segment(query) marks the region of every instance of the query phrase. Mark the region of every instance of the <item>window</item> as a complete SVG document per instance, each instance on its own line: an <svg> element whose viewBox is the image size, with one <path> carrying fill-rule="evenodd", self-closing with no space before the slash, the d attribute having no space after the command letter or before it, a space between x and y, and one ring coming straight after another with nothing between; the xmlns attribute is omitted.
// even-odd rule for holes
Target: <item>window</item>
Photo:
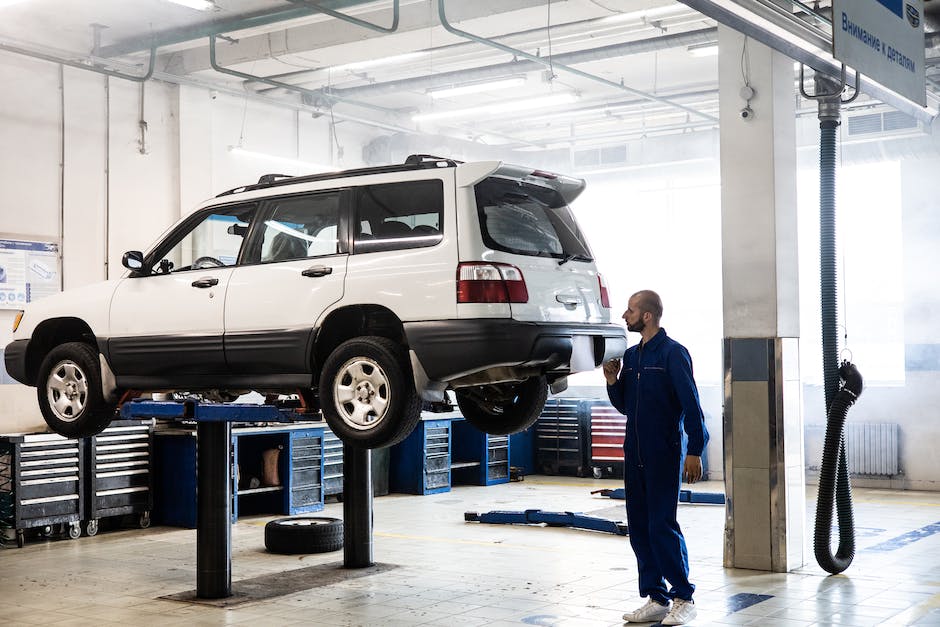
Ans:
<svg viewBox="0 0 940 627"><path fill-rule="evenodd" d="M399 183L363 186L359 188L355 238L355 252L369 252L433 246L443 240L443 182L438 179Z"/></svg>
<svg viewBox="0 0 940 627"><path fill-rule="evenodd" d="M228 208L218 208L208 214L203 214L199 220L151 267L151 272L158 274L235 265L245 237L249 229L249 224L255 212L255 207L251 205Z"/></svg>
<svg viewBox="0 0 940 627"><path fill-rule="evenodd" d="M261 246L261 262L278 262L338 253L337 227L339 219L340 191L321 194L275 200L274 208L264 222Z"/></svg>
<svg viewBox="0 0 940 627"><path fill-rule="evenodd" d="M591 261L593 257L566 203L559 193L553 189L526 183L516 180L491 177L475 186L476 199L484 242L491 248L517 254L562 258L569 257Z"/></svg>

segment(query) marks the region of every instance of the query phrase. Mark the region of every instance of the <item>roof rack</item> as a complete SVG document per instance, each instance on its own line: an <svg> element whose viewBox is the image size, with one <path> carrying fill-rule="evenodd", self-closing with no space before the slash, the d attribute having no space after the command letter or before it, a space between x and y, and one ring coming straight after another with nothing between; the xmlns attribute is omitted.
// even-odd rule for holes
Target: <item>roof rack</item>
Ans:
<svg viewBox="0 0 940 627"><path fill-rule="evenodd" d="M240 186L220 193L215 197L220 197L250 191L285 185L334 179L373 174L447 167L455 167L464 162L446 158L423 154L414 154L408 156L403 164L370 167L308 175L294 176L279 174L265 174L260 177L258 183Z"/></svg>

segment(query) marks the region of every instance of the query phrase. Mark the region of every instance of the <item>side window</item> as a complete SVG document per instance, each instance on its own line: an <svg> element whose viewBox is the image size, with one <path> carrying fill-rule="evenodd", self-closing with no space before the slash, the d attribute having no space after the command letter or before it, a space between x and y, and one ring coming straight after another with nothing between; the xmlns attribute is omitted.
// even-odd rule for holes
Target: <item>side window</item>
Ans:
<svg viewBox="0 0 940 627"><path fill-rule="evenodd" d="M363 186L358 189L358 202L354 238L354 251L358 253L434 246L443 239L443 183L440 179Z"/></svg>
<svg viewBox="0 0 940 627"><path fill-rule="evenodd" d="M207 214L202 214L200 218L189 230L178 236L172 247L155 262L151 268L151 272L157 274L235 265L256 209L254 205L217 209Z"/></svg>
<svg viewBox="0 0 940 627"><path fill-rule="evenodd" d="M274 200L273 210L264 222L261 244L261 263L288 261L338 253L337 229L339 221L340 199L340 191Z"/></svg>

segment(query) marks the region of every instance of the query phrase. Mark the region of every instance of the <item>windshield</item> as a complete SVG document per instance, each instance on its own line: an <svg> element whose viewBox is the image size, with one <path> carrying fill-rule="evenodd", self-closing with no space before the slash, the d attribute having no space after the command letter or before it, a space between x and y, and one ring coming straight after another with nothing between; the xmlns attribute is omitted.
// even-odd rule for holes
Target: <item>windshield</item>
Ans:
<svg viewBox="0 0 940 627"><path fill-rule="evenodd" d="M482 234L485 244L490 248L517 254L589 261L593 261L593 256L568 206L560 194L552 188L528 183L516 179L490 177L474 186Z"/></svg>

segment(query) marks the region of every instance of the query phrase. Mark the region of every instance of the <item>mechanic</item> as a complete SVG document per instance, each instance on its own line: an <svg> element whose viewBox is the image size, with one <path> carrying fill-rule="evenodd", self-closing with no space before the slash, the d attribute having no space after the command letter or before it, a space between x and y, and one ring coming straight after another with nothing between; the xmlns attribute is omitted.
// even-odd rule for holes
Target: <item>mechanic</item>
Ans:
<svg viewBox="0 0 940 627"><path fill-rule="evenodd" d="M622 616L625 622L660 622L664 625L682 625L692 620L697 613L693 600L694 585L690 583L687 548L676 517L681 478L693 483L701 479L703 472L701 457L708 435L693 375L691 358L685 347L668 337L660 325L663 308L661 298L654 291L644 290L632 295L623 316L629 332L641 333L641 342L625 351L623 361L614 358L603 365L609 399L613 406L628 417L624 442L626 507L630 541L637 560L640 597L650 597L645 605ZM683 424L688 438L687 453L683 464L682 435Z"/></svg>

